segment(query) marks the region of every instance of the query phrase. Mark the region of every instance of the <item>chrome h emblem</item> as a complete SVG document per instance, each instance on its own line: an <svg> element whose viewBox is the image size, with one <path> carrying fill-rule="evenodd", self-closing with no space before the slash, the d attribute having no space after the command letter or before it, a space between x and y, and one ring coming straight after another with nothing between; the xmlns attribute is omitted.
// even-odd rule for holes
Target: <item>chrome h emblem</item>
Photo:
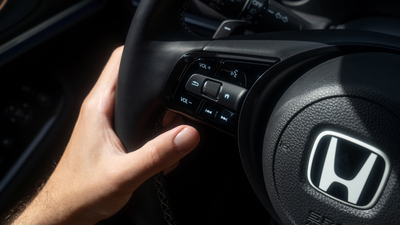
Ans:
<svg viewBox="0 0 400 225"><path fill-rule="evenodd" d="M382 192L388 178L390 168L390 164L386 154L374 147L355 139L336 132L326 131L320 134L314 143L309 162L307 175L309 183L316 189L322 193L338 201L358 208L365 209L372 207L377 201Z"/></svg>

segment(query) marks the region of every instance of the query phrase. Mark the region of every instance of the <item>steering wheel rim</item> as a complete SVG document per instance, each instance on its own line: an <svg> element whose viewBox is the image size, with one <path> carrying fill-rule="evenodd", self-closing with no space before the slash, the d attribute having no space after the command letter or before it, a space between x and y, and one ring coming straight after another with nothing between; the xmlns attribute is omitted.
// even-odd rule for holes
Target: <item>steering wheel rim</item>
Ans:
<svg viewBox="0 0 400 225"><path fill-rule="evenodd" d="M183 0L165 1L147 0L141 2L135 13L125 44L120 67L116 93L114 124L116 132L127 151L132 151L138 148L151 138L165 108L162 104L162 91L170 72L182 54L189 51L201 50L207 41L187 33L182 23L182 10L187 1ZM168 208L161 209L159 196L155 189L154 179L149 179L136 190L133 196L136 204L132 206L134 213L130 215L135 224L165 224L167 219L172 219L166 217L170 212ZM163 183L162 176L159 176L158 183L161 189ZM164 8L169 8L168 13ZM157 66L152 65L153 61Z"/></svg>
<svg viewBox="0 0 400 225"><path fill-rule="evenodd" d="M269 69L255 84L250 90L244 102L240 115L238 137L243 165L254 190L268 211L278 220L282 213L276 213L265 187L260 156L263 143L259 133L264 134L268 120L263 119L261 124L256 119L270 116L274 107L270 107L264 115L260 115L266 106L259 106L260 102L268 101L275 105L288 87L312 67L330 59L343 55L359 52L372 51L396 52L400 49L398 37L365 32L351 31L317 31L285 32L235 37L218 40L209 40L198 37L188 32L182 20L182 10L187 1L183 0L148 0L141 2L135 14L126 42L121 64L117 88L115 114L115 130L128 151L132 150L137 148L150 138L162 112L165 108L164 105L173 110L182 113L172 102L171 93L176 86L165 88L166 83L173 84L175 79L179 79L180 75L170 75L181 57L188 53L197 52L208 52L216 56L224 54L231 54L255 57L271 57L278 58L282 61ZM154 207L144 207L150 210L146 212L140 211L137 221L142 221L147 219L146 223L159 224L165 223L162 217L153 216ZM155 204L157 200L157 195L153 193L136 195L148 198L151 196L154 200L144 199L138 204ZM148 181L136 192L149 192L148 186L153 186L153 182ZM245 118L256 118L251 122ZM289 222L284 218L285 223Z"/></svg>
<svg viewBox="0 0 400 225"><path fill-rule="evenodd" d="M117 88L116 108L115 113L115 123L116 131L127 149L130 150L135 149L143 144L143 141L151 135L160 114L161 108L161 93L164 85L169 74L179 57L186 52L196 50L201 50L204 45L207 41L201 40L185 33L181 20L181 14L180 10L186 1L159 1L151 0L142 2L136 12L127 37L121 63ZM161 9L167 7L171 9L168 13ZM156 66L151 64L152 61L157 62ZM129 102L135 103L133 105L126 104ZM122 121L118 118L124 118ZM142 89L145 85L146 89Z"/></svg>

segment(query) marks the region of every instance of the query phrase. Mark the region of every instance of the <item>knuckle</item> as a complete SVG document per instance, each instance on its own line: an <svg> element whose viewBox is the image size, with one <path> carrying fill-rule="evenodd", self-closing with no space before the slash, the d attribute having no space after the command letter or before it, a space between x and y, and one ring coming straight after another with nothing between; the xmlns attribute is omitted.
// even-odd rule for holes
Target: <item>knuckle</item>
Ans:
<svg viewBox="0 0 400 225"><path fill-rule="evenodd" d="M83 115L89 114L90 115L93 108L93 101L90 97L89 95L83 102L81 106L80 113Z"/></svg>
<svg viewBox="0 0 400 225"><path fill-rule="evenodd" d="M90 103L89 103L90 101L87 97L83 102L81 106L81 112L83 113L87 112L90 107Z"/></svg>

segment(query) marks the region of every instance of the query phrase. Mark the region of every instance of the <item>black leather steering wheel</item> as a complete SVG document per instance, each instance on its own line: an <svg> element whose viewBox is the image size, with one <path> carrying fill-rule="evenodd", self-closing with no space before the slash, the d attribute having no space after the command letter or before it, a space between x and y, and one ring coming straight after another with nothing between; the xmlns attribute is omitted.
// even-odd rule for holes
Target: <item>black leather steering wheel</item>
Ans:
<svg viewBox="0 0 400 225"><path fill-rule="evenodd" d="M400 122L400 38L377 33L345 30L294 31L238 36L215 40L208 40L192 34L184 25L183 18L185 0L146 0L141 2L135 14L125 45L117 88L115 115L115 130L128 151L137 148L149 139L165 107L194 119L199 120L237 137L244 169L257 196L271 215L279 222L285 224L399 224L397 215L400 202L399 170ZM140 205L134 215L136 224L174 224L173 219L157 202L159 197L153 187L154 181L148 181L138 191L136 200ZM228 69L232 66L246 72L240 75ZM228 75L223 75L221 71L228 71Z"/></svg>

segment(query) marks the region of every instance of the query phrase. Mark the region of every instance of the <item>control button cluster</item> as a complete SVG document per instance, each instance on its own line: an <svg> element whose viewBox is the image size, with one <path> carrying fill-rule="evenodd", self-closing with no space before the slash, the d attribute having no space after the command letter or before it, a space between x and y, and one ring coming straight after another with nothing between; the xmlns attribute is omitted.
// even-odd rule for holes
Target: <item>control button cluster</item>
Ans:
<svg viewBox="0 0 400 225"><path fill-rule="evenodd" d="M234 133L236 131L238 119L242 103L249 89L252 85L273 63L264 63L245 61L210 58L193 58L193 60L180 78L180 82L173 96L173 103L188 113L197 118L222 129L230 133Z"/></svg>
<svg viewBox="0 0 400 225"><path fill-rule="evenodd" d="M232 110L238 111L247 91L245 88L226 82L214 79L209 78L203 75L197 74L193 74L186 83L185 87L186 91L193 93L193 94L207 98L210 100L222 105Z"/></svg>

